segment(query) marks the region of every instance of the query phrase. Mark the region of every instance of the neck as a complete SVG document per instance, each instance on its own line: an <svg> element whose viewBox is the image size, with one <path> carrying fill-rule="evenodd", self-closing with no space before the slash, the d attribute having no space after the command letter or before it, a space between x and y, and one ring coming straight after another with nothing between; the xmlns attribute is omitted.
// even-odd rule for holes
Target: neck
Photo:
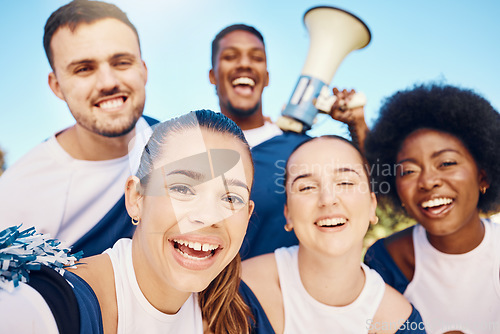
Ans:
<svg viewBox="0 0 500 334"><path fill-rule="evenodd" d="M148 261L143 255L141 248L137 239L133 238L132 249L132 257L135 275L141 291L151 305L161 312L168 314L176 314L187 300L191 294L190 292L179 291L168 284L165 284L165 280L158 276L157 272L149 267Z"/></svg>
<svg viewBox="0 0 500 334"><path fill-rule="evenodd" d="M256 128L263 126L265 122L263 114L261 104L259 107L253 114L246 116L241 116L229 111L228 108L221 105L221 113L232 120L243 130L248 130Z"/></svg>
<svg viewBox="0 0 500 334"><path fill-rule="evenodd" d="M469 220L470 221L457 231L449 235L441 236L431 235L427 232L427 237L431 245L442 253L453 254L463 254L473 250L482 242L485 234L485 228L479 217L479 213L476 211Z"/></svg>
<svg viewBox="0 0 500 334"><path fill-rule="evenodd" d="M107 137L93 133L77 124L74 125L56 136L58 142L65 151L74 158L79 160L98 161L114 159L128 155L129 143L135 135L135 129L125 135L117 137Z"/></svg>
<svg viewBox="0 0 500 334"><path fill-rule="evenodd" d="M309 294L318 301L326 305L339 307L348 305L355 301L363 289L365 281L365 276L360 264L361 254L347 254L340 256L325 256L325 254L314 254L300 245L298 256L299 273L302 283Z"/></svg>

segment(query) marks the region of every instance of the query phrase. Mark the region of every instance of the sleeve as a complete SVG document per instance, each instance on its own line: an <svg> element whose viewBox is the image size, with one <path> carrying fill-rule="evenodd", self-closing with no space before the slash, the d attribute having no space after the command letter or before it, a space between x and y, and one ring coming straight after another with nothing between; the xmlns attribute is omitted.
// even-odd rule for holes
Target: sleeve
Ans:
<svg viewBox="0 0 500 334"><path fill-rule="evenodd" d="M273 334L275 333L264 311L257 298L252 291L244 281L240 282L239 292L242 297L244 301L249 307L253 316L253 319L251 319L251 326L252 328L251 333L256 334Z"/></svg>
<svg viewBox="0 0 500 334"><path fill-rule="evenodd" d="M412 306L412 312L409 317L405 322L398 330L395 334L426 334L425 326L422 319L420 314L417 309Z"/></svg>
<svg viewBox="0 0 500 334"><path fill-rule="evenodd" d="M381 275L385 282L394 288L403 295L409 283L408 279L404 275L396 264L387 250L384 243L384 239L380 239L371 246L367 251L364 258L364 263L376 271Z"/></svg>
<svg viewBox="0 0 500 334"><path fill-rule="evenodd" d="M87 282L77 275L71 272L65 271L64 278L73 286L73 290L79 306L80 326L80 334L103 334L102 316L100 306L97 297L92 289Z"/></svg>
<svg viewBox="0 0 500 334"><path fill-rule="evenodd" d="M30 270L28 285L35 289L43 298L48 306L57 324L60 334L69 333L77 333L80 327L80 320L78 304L72 288L60 274L51 268L42 265L39 270Z"/></svg>

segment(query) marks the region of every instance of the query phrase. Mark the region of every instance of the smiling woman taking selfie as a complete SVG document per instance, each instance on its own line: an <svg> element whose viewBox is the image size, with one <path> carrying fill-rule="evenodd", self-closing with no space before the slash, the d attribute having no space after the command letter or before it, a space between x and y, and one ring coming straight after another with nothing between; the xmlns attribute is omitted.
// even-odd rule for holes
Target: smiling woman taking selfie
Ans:
<svg viewBox="0 0 500 334"><path fill-rule="evenodd" d="M405 295L420 310L428 333L498 333L500 325L500 226L480 216L500 210L499 176L500 172L500 116L487 101L472 91L451 86L424 85L398 92L389 98L381 110L380 116L366 142L367 155L374 171L393 170L397 173L381 172L374 176L377 184L389 190L381 196L382 201L397 210L402 209L417 221L416 225L377 242L367 251L365 262L380 273L386 282Z"/></svg>
<svg viewBox="0 0 500 334"><path fill-rule="evenodd" d="M253 202L249 199L253 178L253 166L249 148L239 127L222 114L200 110L157 125L144 150L137 175L129 178L126 184L126 207L132 221L137 227L132 239L121 239L110 249L99 255L82 259L76 268L65 271L64 276L71 284L78 303L82 333L172 333L248 333L249 310L238 293L240 278L240 259L238 254L253 208Z"/></svg>

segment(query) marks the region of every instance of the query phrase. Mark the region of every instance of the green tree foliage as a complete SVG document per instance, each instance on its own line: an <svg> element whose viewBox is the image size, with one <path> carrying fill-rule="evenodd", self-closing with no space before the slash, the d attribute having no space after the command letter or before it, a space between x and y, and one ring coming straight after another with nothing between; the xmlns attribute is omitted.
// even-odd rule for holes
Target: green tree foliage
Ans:
<svg viewBox="0 0 500 334"><path fill-rule="evenodd" d="M375 225L371 225L364 239L364 245L365 249L366 249L379 239L386 237L394 233L402 230L406 228L415 224L415 221L404 214L398 211L393 210L390 205L385 205L377 207L377 215L379 218L379 222Z"/></svg>

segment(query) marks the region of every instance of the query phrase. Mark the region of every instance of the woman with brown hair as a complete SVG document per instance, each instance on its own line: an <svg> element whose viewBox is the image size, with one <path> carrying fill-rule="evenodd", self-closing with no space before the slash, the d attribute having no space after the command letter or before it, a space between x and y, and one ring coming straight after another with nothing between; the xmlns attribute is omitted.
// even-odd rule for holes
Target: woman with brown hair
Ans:
<svg viewBox="0 0 500 334"><path fill-rule="evenodd" d="M143 153L138 173L127 180L125 193L127 211L137 227L132 239L121 239L111 248L99 255L82 259L76 267L65 271L63 277L70 282L78 303L81 333L235 333L249 333L249 310L238 293L240 278L240 259L238 254L254 204L249 198L253 180L253 166L249 148L240 129L222 114L200 110L157 125Z"/></svg>

